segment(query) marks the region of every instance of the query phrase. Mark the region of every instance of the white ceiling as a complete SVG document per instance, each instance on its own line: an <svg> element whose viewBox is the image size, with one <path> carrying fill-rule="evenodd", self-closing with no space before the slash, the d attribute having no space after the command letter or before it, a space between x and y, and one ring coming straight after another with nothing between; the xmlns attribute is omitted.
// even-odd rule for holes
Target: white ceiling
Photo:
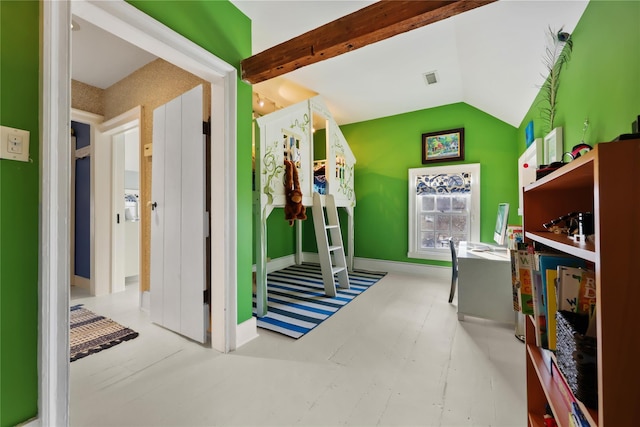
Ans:
<svg viewBox="0 0 640 427"><path fill-rule="evenodd" d="M545 70L542 60L546 45L546 32L549 27L572 33L589 0L502 0L456 16L295 71L278 78L254 85L254 90L267 100L267 107L285 106L317 94L322 95L338 124L346 124L459 102L465 102L514 126L519 126L535 97L544 79ZM262 0L231 0L252 22L253 53L257 53L368 5L374 2L354 0L308 0L286 1ZM104 89L156 57L129 50L132 46L114 36L106 42L100 34L105 32L80 21L81 31L73 31L73 78ZM424 83L423 73L437 71L439 83L428 86Z"/></svg>
<svg viewBox="0 0 640 427"><path fill-rule="evenodd" d="M72 19L72 78L76 80L104 90L136 70L157 58L157 57L134 46L126 41L87 22L75 16Z"/></svg>

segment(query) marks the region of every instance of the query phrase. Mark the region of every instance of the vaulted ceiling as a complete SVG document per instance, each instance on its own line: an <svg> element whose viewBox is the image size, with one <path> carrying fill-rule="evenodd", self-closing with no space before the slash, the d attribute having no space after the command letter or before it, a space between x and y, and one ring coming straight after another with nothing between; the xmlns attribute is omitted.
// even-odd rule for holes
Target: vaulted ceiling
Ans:
<svg viewBox="0 0 640 427"><path fill-rule="evenodd" d="M339 124L351 123L459 102L465 102L515 126L519 126L544 80L545 70L542 60L547 43L546 34L549 28L572 32L588 4L588 0L500 0L296 70L254 85L255 102L259 95L265 104L260 110L266 113L317 94L322 96ZM252 22L253 54L258 53L372 4L371 0L288 0L231 0ZM95 86L105 88L155 58L87 23L79 21L81 30L73 32L73 78ZM438 83L426 85L424 74L434 72Z"/></svg>

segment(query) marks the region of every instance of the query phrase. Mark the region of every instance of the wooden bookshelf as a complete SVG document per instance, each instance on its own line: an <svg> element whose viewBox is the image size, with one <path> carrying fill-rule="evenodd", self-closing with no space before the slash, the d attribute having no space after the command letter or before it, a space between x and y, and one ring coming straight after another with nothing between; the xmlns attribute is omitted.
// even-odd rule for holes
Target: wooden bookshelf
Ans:
<svg viewBox="0 0 640 427"><path fill-rule="evenodd" d="M640 274L638 270L640 263L640 224L640 139L597 144L593 150L541 179L525 187L523 197L524 205L523 218L526 239L592 262L596 270L597 320L598 410L588 409L580 403L582 411L592 427L640 426L640 412L637 407L640 400L640 341L635 333L640 319ZM542 350L535 346L535 325L532 319L527 319L526 357L528 422L530 426L543 425L544 406L548 403L560 427L569 426L569 409L558 385L552 377ZM567 236L546 232L542 224L571 212L592 212L594 216L595 241L575 242Z"/></svg>
<svg viewBox="0 0 640 427"><path fill-rule="evenodd" d="M531 240L538 242L546 246L589 261L594 262L596 261L595 243L591 241L581 242L583 241L576 242L566 235L547 232L526 232L524 236Z"/></svg>

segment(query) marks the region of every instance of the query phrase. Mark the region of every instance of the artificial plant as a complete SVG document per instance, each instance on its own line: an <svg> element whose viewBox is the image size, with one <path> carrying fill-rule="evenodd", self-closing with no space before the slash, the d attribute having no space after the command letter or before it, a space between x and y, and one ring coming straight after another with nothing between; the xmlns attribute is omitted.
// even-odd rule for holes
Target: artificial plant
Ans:
<svg viewBox="0 0 640 427"><path fill-rule="evenodd" d="M563 67L570 59L573 46L573 41L569 33L563 32L563 28L557 31L553 30L549 27L547 33L547 46L543 58L543 62L548 71L548 76L543 75L546 79L541 88L542 98L546 105L540 109L541 117L548 125L547 133L554 129L554 124L557 104L556 99L560 81L560 75Z"/></svg>

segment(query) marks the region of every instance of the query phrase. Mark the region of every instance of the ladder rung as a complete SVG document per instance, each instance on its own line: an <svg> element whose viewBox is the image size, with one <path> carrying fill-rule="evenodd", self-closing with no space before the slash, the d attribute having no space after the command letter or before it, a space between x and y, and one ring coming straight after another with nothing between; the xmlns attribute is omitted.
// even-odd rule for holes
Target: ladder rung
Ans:
<svg viewBox="0 0 640 427"><path fill-rule="evenodd" d="M338 225L325 225L325 228L328 229L333 229L338 228Z"/></svg>
<svg viewBox="0 0 640 427"><path fill-rule="evenodd" d="M332 273L335 274L336 274L345 270L346 268L347 267L333 266L332 267Z"/></svg>
<svg viewBox="0 0 640 427"><path fill-rule="evenodd" d="M342 246L329 246L329 250L330 252L340 249L342 249Z"/></svg>

